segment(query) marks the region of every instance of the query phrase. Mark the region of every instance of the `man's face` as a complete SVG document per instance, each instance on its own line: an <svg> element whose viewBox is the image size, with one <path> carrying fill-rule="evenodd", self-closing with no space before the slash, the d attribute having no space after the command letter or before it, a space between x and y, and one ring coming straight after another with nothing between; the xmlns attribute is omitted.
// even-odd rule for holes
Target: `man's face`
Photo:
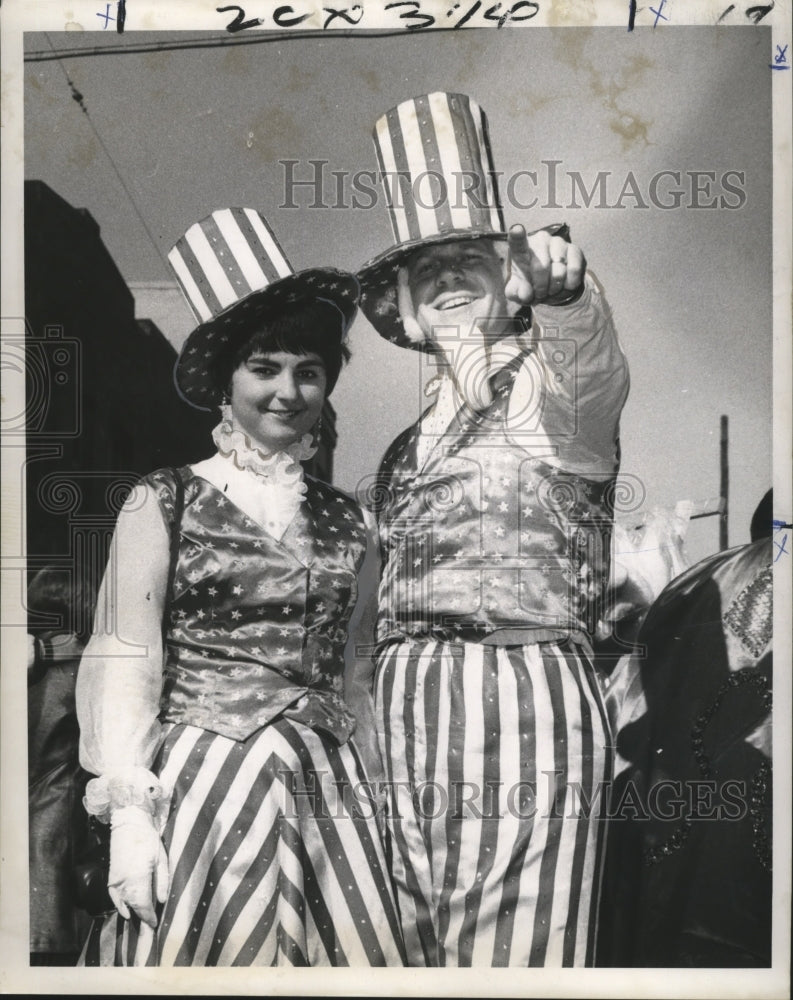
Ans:
<svg viewBox="0 0 793 1000"><path fill-rule="evenodd" d="M434 340L433 329L440 327L459 327L459 336L465 337L475 324L493 317L506 317L508 313L504 291L504 280L502 263L489 238L436 245L419 250L410 257L407 265L409 286L417 319L425 336Z"/></svg>

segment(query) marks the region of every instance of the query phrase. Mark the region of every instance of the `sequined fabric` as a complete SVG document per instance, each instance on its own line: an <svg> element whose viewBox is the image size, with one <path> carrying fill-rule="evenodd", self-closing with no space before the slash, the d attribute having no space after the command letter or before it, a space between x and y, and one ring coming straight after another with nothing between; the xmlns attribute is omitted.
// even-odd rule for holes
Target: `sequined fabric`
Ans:
<svg viewBox="0 0 793 1000"><path fill-rule="evenodd" d="M772 570L770 566L737 594L723 615L724 625L736 636L751 655L758 656L771 640L773 632L772 593Z"/></svg>
<svg viewBox="0 0 793 1000"><path fill-rule="evenodd" d="M770 632L772 596L771 537L712 555L671 582L652 606L638 636L639 674L646 710L630 716L615 735L619 754L628 763L611 790L612 815L601 921L603 964L618 966L757 967L771 963L772 839L772 699L773 653Z"/></svg>
<svg viewBox="0 0 793 1000"><path fill-rule="evenodd" d="M181 522L181 539L170 606L161 720L189 724L238 740L245 739L279 714L328 732L344 743L354 729L354 720L342 700L345 630L356 598L357 575L365 550L365 535L359 507L332 488L307 477L307 497L279 542L210 483L184 468L185 502ZM145 482L155 489L167 521L173 517L174 479L169 469L148 475Z"/></svg>
<svg viewBox="0 0 793 1000"><path fill-rule="evenodd" d="M510 440L504 423L511 382L500 387L490 407L477 413L461 408L420 469L417 462L418 424L404 432L389 449L381 468L375 501L384 552L384 568L380 594L379 641L428 636L449 641L477 641L502 629L531 628L564 635L591 631L608 576L611 475L595 480L559 470Z"/></svg>

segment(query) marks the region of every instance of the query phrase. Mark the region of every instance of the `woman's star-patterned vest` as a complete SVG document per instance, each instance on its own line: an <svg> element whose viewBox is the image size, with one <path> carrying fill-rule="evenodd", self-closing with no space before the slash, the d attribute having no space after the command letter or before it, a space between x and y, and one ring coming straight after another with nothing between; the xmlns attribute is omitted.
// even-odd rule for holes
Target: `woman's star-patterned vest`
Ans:
<svg viewBox="0 0 793 1000"><path fill-rule="evenodd" d="M306 476L307 496L280 542L233 504L221 491L186 468L180 471L185 487L179 549L165 635L166 652L161 710L162 721L188 724L243 741L280 713L332 734L344 743L356 725L342 698L346 629L357 595L357 574L365 553L365 531L360 509L352 500L325 484ZM173 520L175 485L173 470L159 470L143 480L157 492L167 524Z"/></svg>

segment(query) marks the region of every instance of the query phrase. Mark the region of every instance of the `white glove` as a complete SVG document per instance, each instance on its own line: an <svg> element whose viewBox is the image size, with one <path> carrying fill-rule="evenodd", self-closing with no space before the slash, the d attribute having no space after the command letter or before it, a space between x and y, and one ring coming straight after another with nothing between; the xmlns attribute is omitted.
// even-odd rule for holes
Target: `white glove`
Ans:
<svg viewBox="0 0 793 1000"><path fill-rule="evenodd" d="M108 888L109 894L120 915L128 920L133 909L145 923L156 929L155 900L163 904L168 897L169 877L167 857L153 818L146 809L133 805L113 809L111 820L110 857Z"/></svg>

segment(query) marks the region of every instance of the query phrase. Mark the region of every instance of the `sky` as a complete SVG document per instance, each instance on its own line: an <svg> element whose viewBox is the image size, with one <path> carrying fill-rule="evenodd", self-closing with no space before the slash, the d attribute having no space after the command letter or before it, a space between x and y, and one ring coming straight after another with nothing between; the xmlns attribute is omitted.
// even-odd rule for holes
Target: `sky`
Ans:
<svg viewBox="0 0 793 1000"><path fill-rule="evenodd" d="M122 275L130 283L170 282L166 253L191 224L221 206L249 206L264 212L294 267L329 265L352 270L393 243L383 199L370 208L349 206L352 174L377 168L370 131L379 115L406 98L436 90L465 92L478 101L487 115L496 169L508 180L522 171L536 171L536 184L524 175L513 184L512 199L534 207L505 204L506 223L521 221L530 229L565 220L606 292L631 370L631 393L622 417L622 474L643 501L636 513L719 495L719 416L728 415L730 434L730 545L748 541L751 512L771 484L772 330L770 35L766 28L726 27L626 31L622 28L542 28L411 34L385 38L335 36L189 50L67 57L25 64L25 177L43 180L72 205L90 210ZM427 405L421 389L430 374L418 354L385 343L361 315L351 330L352 358L331 399L337 412L336 484L348 490L373 473L387 445ZM169 39L174 35L59 32L25 36L27 53ZM717 518L692 522L687 545L691 561L718 549ZM299 180L312 176L311 161L323 160L323 205L312 207L313 191L305 186L288 191L288 170ZM166 333L178 343L185 315ZM574 178L592 195L587 208ZM72 96L69 80L82 97L85 112Z"/></svg>

